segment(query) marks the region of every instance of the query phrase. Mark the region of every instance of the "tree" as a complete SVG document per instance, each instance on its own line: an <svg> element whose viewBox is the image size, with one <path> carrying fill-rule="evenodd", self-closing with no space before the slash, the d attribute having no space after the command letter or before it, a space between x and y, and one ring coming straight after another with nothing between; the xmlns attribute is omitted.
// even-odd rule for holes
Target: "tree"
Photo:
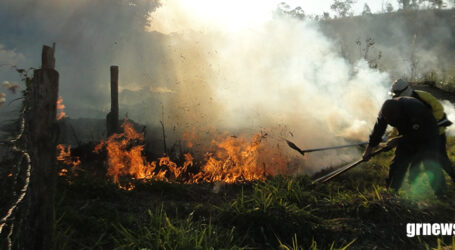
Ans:
<svg viewBox="0 0 455 250"><path fill-rule="evenodd" d="M443 0L429 0L429 3L430 1L432 7L435 8L441 9L444 5L445 5Z"/></svg>
<svg viewBox="0 0 455 250"><path fill-rule="evenodd" d="M299 6L293 9L291 9L291 6L284 2L283 2L281 3L280 3L277 10L280 15L286 15L291 16L295 18L303 20L306 16L304 10Z"/></svg>
<svg viewBox="0 0 455 250"><path fill-rule="evenodd" d="M351 10L352 8L352 4L356 2L353 0L347 0L343 1L339 0L335 0L333 4L332 4L330 8L338 14L338 17L345 17L349 15L350 16L353 14Z"/></svg>
<svg viewBox="0 0 455 250"><path fill-rule="evenodd" d="M390 3L389 2L386 6L386 10L388 14L389 13L393 12L394 8L392 4Z"/></svg>
<svg viewBox="0 0 455 250"><path fill-rule="evenodd" d="M373 38L369 37L370 38L365 39L365 43L363 47L361 42L360 39L357 39L356 44L359 48L359 53L362 58L366 61L367 61L370 68L377 69L379 65L379 61L382 57L382 52L380 51L379 50L377 56L375 56L371 57L371 49L374 49L375 41Z"/></svg>
<svg viewBox="0 0 455 250"><path fill-rule="evenodd" d="M410 0L397 0L398 4L400 5L403 10L405 10L409 9L410 5Z"/></svg>
<svg viewBox="0 0 455 250"><path fill-rule="evenodd" d="M426 3L426 7L429 8L436 8L440 9L447 6L444 0L419 0L419 3L423 4ZM454 2L455 4L455 1L451 0ZM418 0L413 0L416 1Z"/></svg>
<svg viewBox="0 0 455 250"><path fill-rule="evenodd" d="M330 14L327 12L323 12L323 20L329 20L330 18Z"/></svg>
<svg viewBox="0 0 455 250"><path fill-rule="evenodd" d="M304 19L305 17L305 13L301 7L299 7L301 6L297 7L292 10L287 14L289 14L294 17L300 19Z"/></svg>
<svg viewBox="0 0 455 250"><path fill-rule="evenodd" d="M411 9L418 9L419 7L419 2L422 2L422 0L412 0L410 6Z"/></svg>
<svg viewBox="0 0 455 250"><path fill-rule="evenodd" d="M371 15L371 13L372 15L371 10L368 4L366 3L365 2L364 7L362 13L362 15Z"/></svg>

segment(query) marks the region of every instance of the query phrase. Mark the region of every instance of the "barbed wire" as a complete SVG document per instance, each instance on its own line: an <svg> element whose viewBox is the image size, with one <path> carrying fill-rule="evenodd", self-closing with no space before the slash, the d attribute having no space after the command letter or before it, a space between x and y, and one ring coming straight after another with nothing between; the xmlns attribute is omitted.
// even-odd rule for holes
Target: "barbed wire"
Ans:
<svg viewBox="0 0 455 250"><path fill-rule="evenodd" d="M16 200L13 204L9 209L4 217L0 221L0 235L4 227L9 222L13 222L10 227L10 230L7 236L8 249L12 249L12 244L11 237L13 233L14 226L14 222L13 217L15 211L18 206L23 200L27 193L30 181L31 169L32 168L31 163L31 158L28 152L23 149L19 147L18 142L23 137L25 129L25 111L27 110L26 104L21 111L20 116L20 129L18 134L13 140L0 142L2 144L7 144L12 145L12 150L22 155L22 159L18 162L19 166L23 163L23 159L25 158L27 166L24 186L22 187Z"/></svg>
<svg viewBox="0 0 455 250"><path fill-rule="evenodd" d="M8 249L11 250L12 248L12 241L11 237L13 233L14 227L14 222L13 222L10 227L10 230L7 236Z"/></svg>

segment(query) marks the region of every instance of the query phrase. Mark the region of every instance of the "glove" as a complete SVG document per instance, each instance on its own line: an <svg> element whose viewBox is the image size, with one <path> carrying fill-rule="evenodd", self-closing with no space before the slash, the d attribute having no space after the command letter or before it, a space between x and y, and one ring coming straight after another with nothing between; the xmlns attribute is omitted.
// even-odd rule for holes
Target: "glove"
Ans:
<svg viewBox="0 0 455 250"><path fill-rule="evenodd" d="M362 156L363 160L368 161L371 157L371 155L373 151L373 147L372 147L369 145L368 145L364 152Z"/></svg>
<svg viewBox="0 0 455 250"><path fill-rule="evenodd" d="M441 127L447 127L452 125L453 123L449 120L448 120L446 115L444 112L444 115L442 119L438 121L438 126Z"/></svg>
<svg viewBox="0 0 455 250"><path fill-rule="evenodd" d="M397 146L401 138L401 135L400 137L396 137L389 139L386 143L385 147L389 149L391 149Z"/></svg>

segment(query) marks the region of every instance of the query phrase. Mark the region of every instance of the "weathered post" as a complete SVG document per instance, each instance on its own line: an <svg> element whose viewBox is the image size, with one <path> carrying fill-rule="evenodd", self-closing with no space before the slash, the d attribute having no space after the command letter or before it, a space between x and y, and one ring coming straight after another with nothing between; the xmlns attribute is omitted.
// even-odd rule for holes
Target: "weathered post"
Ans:
<svg viewBox="0 0 455 250"><path fill-rule="evenodd" d="M118 92L118 80L119 70L118 66L111 66L110 68L111 84L111 109L106 118L107 132L108 137L114 133L118 132L119 124L119 113Z"/></svg>
<svg viewBox="0 0 455 250"><path fill-rule="evenodd" d="M14 238L13 249L34 249L45 250L53 248L54 219L56 180L57 173L56 164L56 146L58 134L58 129L56 119L56 106L58 94L58 89L59 73L54 69L55 65L54 51L55 53L55 42L52 48L47 46L43 46L42 55L42 65L40 69L35 69L31 85L28 90L25 103L26 109L24 116L25 122L24 136L25 142L25 149L31 157L31 164L30 181L26 195L16 217L16 224L14 228Z"/></svg>

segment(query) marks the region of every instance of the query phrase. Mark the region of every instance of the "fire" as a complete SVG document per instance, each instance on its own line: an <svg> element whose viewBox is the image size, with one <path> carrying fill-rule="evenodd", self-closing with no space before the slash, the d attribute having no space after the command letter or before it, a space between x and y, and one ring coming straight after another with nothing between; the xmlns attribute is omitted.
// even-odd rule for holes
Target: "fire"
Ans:
<svg viewBox="0 0 455 250"><path fill-rule="evenodd" d="M124 132L119 134L114 134L105 141L102 142L95 147L94 152L99 153L103 148L107 149L108 165L107 175L111 177L115 183L126 189L130 189L132 184L125 184L120 180L123 176L132 178L137 180L148 179L166 180L165 176L166 172L162 171L156 172L157 167L156 162L148 163L142 153L144 149L144 138L143 134L136 132L131 123L126 120L122 125Z"/></svg>
<svg viewBox="0 0 455 250"><path fill-rule="evenodd" d="M193 131L183 133L183 138L182 138L186 145L186 147L190 149L193 148L194 145L193 140L194 142L197 138L197 135L195 129L191 130Z"/></svg>
<svg viewBox="0 0 455 250"><path fill-rule="evenodd" d="M58 174L60 176L67 176L68 174L68 170L64 168L60 170Z"/></svg>
<svg viewBox="0 0 455 250"><path fill-rule="evenodd" d="M66 113L64 112L65 106L63 103L63 98L60 96L57 101L57 111L58 109L57 120L63 119L61 118L66 117Z"/></svg>
<svg viewBox="0 0 455 250"><path fill-rule="evenodd" d="M68 146L60 144L56 146L59 153L57 157L57 161L65 165L70 167L71 171L74 173L76 169L81 163L81 161L79 157L73 157L71 154L71 146L68 145ZM58 176L64 176L68 175L68 169L64 168L62 168L58 174L60 175Z"/></svg>
<svg viewBox="0 0 455 250"><path fill-rule="evenodd" d="M287 160L278 150L264 143L268 134L257 134L250 140L239 137L230 136L212 141L211 149L201 158L205 158L201 164L195 164L193 156L189 153L183 154L184 161L180 165L172 161L170 157L166 155L156 161L148 162L143 155L144 147L144 135L135 131L131 123L125 120L122 126L124 133L114 134L96 146L94 151L98 153L103 149L107 151L108 165L107 175L122 188L129 190L135 187L130 180L150 180L171 181L185 183L218 182L230 183L263 180L268 176L287 173Z"/></svg>
<svg viewBox="0 0 455 250"><path fill-rule="evenodd" d="M266 134L257 134L252 138L250 142L246 141L242 138L232 137L228 137L219 142L213 142L220 149L213 153L208 154L208 159L199 175L203 181L210 182L214 182L219 181L228 183L232 183L240 181L246 181L263 180L268 176L277 174L270 168L273 167L284 175L286 167L286 161L284 157L262 143L266 138Z"/></svg>
<svg viewBox="0 0 455 250"><path fill-rule="evenodd" d="M57 157L57 161L64 163L65 165L69 165L73 167L75 167L79 166L81 162L79 158L80 157L75 157L71 156L71 146L69 146L60 144L56 146L59 151L59 155Z"/></svg>

